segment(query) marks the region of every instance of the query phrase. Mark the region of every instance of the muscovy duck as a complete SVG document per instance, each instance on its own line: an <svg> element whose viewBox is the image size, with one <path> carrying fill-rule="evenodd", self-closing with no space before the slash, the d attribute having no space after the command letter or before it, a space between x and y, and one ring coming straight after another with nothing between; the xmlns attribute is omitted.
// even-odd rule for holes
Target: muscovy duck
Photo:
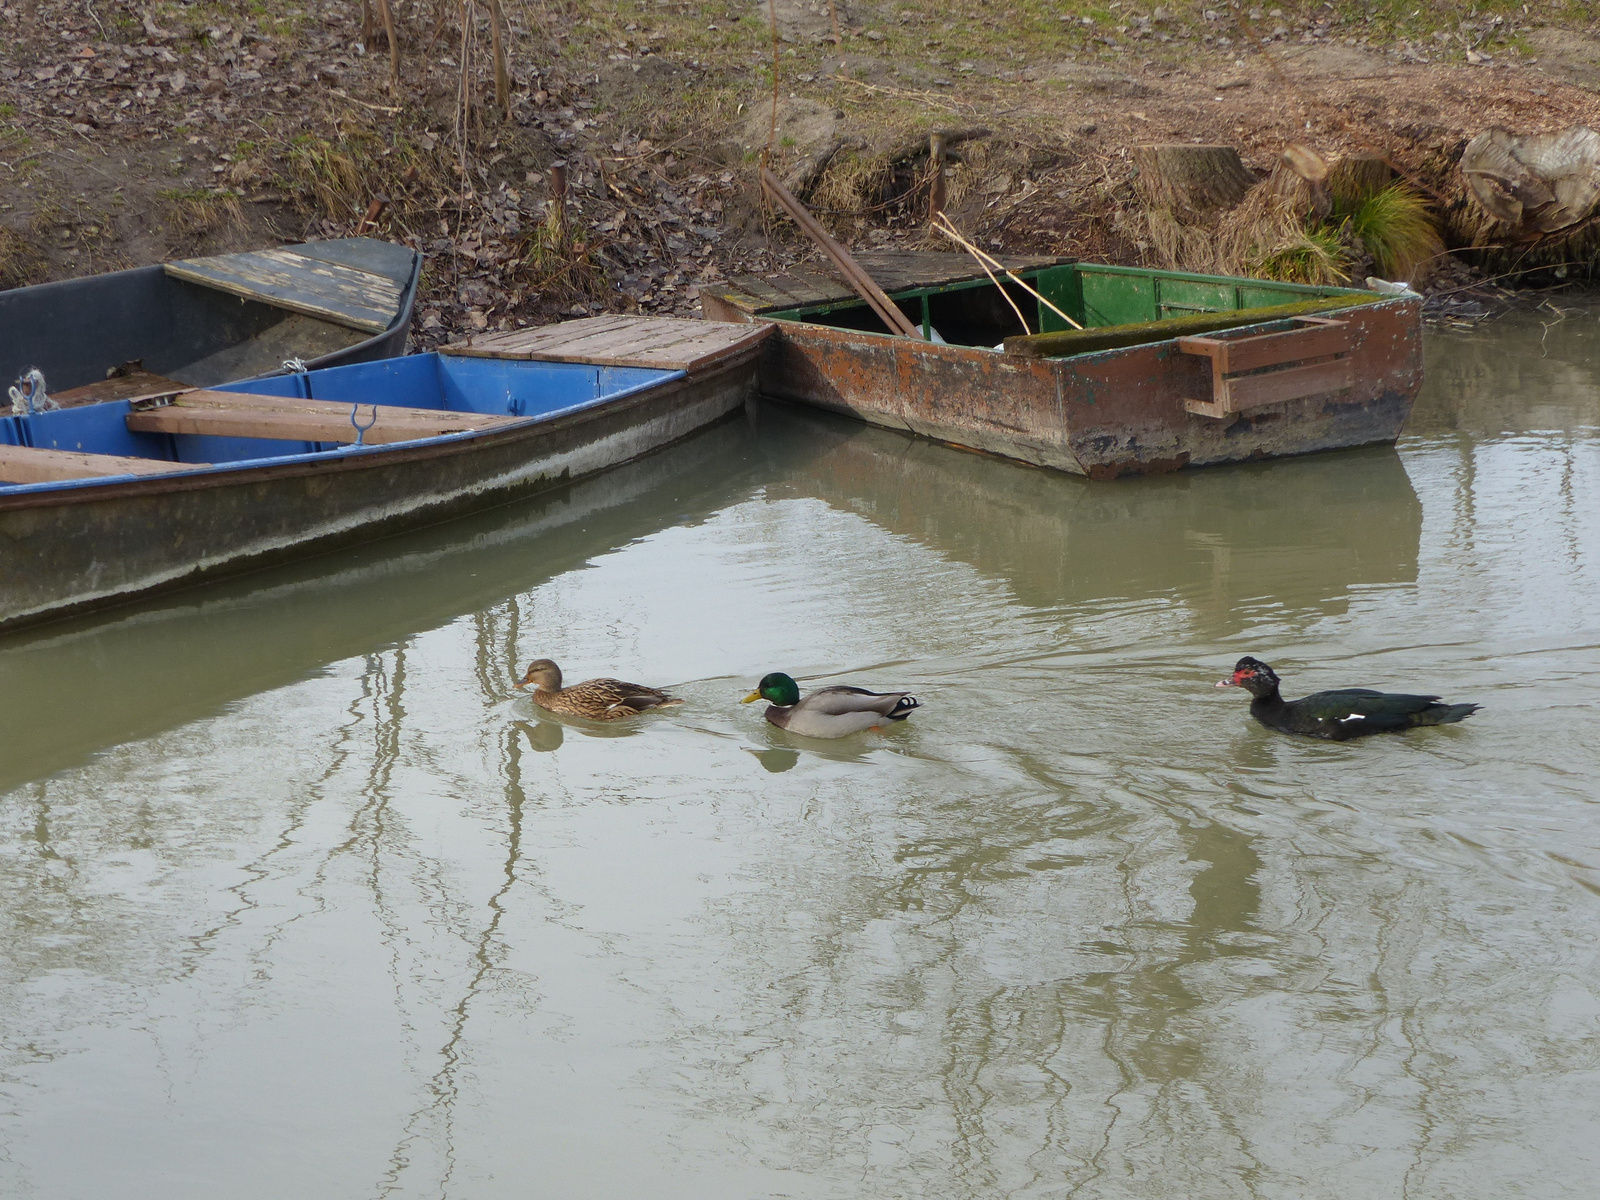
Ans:
<svg viewBox="0 0 1600 1200"><path fill-rule="evenodd" d="M763 677L755 690L743 699L742 704L766 698L770 705L765 712L765 719L775 726L803 736L819 738L838 738L905 719L921 704L907 693L876 693L852 686L840 685L821 688L802 699L796 682L785 673L775 672Z"/></svg>
<svg viewBox="0 0 1600 1200"><path fill-rule="evenodd" d="M1270 666L1248 655L1238 661L1232 676L1217 683L1217 688L1240 686L1252 694L1250 713L1266 727L1283 732L1341 741L1371 734L1458 722L1480 709L1477 704L1444 704L1438 696L1389 693L1368 689L1344 689L1319 692L1295 701L1285 701L1279 693L1280 681Z"/></svg>

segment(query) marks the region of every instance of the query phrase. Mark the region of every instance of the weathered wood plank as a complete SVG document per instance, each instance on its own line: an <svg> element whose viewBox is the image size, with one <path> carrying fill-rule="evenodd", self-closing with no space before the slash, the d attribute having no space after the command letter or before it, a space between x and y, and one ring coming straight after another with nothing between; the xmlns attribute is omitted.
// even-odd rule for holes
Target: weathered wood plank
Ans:
<svg viewBox="0 0 1600 1200"><path fill-rule="evenodd" d="M1232 411L1242 411L1246 409L1344 389L1352 387L1354 382L1352 360L1347 357L1227 380L1227 402Z"/></svg>
<svg viewBox="0 0 1600 1200"><path fill-rule="evenodd" d="M160 475L208 468L211 464L174 462L162 460L30 447L0 446L0 480L13 484L25 484L128 475Z"/></svg>
<svg viewBox="0 0 1600 1200"><path fill-rule="evenodd" d="M172 401L174 407L247 411L298 413L341 418L348 423L352 402L269 396L209 389L195 389L183 393ZM454 429L492 428L505 422L505 416L394 405L373 405L363 402L358 407L357 418L363 425L375 407L381 419L390 422L411 422L432 426L447 421Z"/></svg>
<svg viewBox="0 0 1600 1200"><path fill-rule="evenodd" d="M352 444L359 440L348 403L252 396L236 393L209 391L187 393L171 404L130 413L126 420L129 431L208 436L259 438ZM366 444L388 444L451 433L488 430L519 422L522 418L361 404L355 417L360 426L374 421L360 438Z"/></svg>
<svg viewBox="0 0 1600 1200"><path fill-rule="evenodd" d="M295 247L295 252L306 257L343 265L394 280L402 288L409 283L414 261L414 253L409 247L366 237L325 240L300 244Z"/></svg>
<svg viewBox="0 0 1600 1200"><path fill-rule="evenodd" d="M742 311L754 313L855 300L854 290L836 276L799 268L784 274L768 276L738 276L724 284L708 285L702 288ZM987 278L970 255L933 251L882 251L857 254L856 259L884 291L891 294L946 286ZM997 256L1006 267L1019 274L1071 261L1053 256Z"/></svg>
<svg viewBox="0 0 1600 1200"><path fill-rule="evenodd" d="M603 365L691 371L701 370L760 342L772 332L771 324L740 324L661 318L623 316L619 318L590 318L529 330L475 336L442 348L447 354L549 361L572 361Z"/></svg>
<svg viewBox="0 0 1600 1200"><path fill-rule="evenodd" d="M74 407L116 400L136 400L175 393L184 390L186 386L178 381L141 369L135 369L121 375L61 392L51 394L51 398L63 407Z"/></svg>
<svg viewBox="0 0 1600 1200"><path fill-rule="evenodd" d="M386 276L288 250L266 250L165 263L165 270L171 276L370 332L383 332L396 317L404 292L404 284Z"/></svg>
<svg viewBox="0 0 1600 1200"><path fill-rule="evenodd" d="M1350 348L1349 327L1342 322L1330 321L1284 332L1237 339L1221 339L1220 365L1224 373L1233 374L1291 362L1324 357L1348 352Z"/></svg>

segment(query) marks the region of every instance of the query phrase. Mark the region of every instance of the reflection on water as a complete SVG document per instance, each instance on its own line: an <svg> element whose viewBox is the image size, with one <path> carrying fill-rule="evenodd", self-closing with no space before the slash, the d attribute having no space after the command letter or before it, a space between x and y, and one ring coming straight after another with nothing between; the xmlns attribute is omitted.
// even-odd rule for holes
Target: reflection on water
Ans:
<svg viewBox="0 0 1600 1200"><path fill-rule="evenodd" d="M0 642L7 715L0 782L0 1193L46 1197L677 1196L1472 1197L1586 1195L1593 1174L1600 863L1592 710L1600 685L1595 576L1600 558L1600 366L1593 310L1547 331L1533 317L1431 341L1429 389L1401 448L1101 485L1027 469L778 405L570 491L370 547ZM1487 706L1465 725L1346 745L1297 742L1262 731L1213 679L1245 651L1268 658L1294 689L1359 683L1434 689ZM828 746L788 738L738 699L768 670L915 690L926 704L904 727ZM671 686L689 702L621 729L551 719L510 688L522 662L547 653L576 678L601 672Z"/></svg>

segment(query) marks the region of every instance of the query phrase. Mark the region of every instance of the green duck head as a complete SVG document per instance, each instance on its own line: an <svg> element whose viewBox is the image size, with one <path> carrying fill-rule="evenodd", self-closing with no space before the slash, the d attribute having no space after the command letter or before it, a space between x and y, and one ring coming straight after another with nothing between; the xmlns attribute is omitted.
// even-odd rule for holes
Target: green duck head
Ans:
<svg viewBox="0 0 1600 1200"><path fill-rule="evenodd" d="M742 703L750 703L760 699L765 699L771 704L781 707L791 707L800 701L800 691L794 679L788 675L780 672L774 672L762 677L756 690L744 698Z"/></svg>

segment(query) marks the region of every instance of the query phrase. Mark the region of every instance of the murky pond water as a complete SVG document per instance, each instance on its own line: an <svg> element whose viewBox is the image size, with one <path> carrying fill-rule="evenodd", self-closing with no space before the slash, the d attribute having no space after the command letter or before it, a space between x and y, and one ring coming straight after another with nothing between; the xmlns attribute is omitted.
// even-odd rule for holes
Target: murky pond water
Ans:
<svg viewBox="0 0 1600 1200"><path fill-rule="evenodd" d="M1430 338L1428 390L1401 448L1094 485L776 406L560 494L378 545L0 643L0 1194L56 1198L652 1197L1549 1197L1593 1195L1600 1093L1600 307ZM1464 725L1340 745L1286 739L1250 722L1242 695L1210 686L1245 652L1270 660L1294 691L1360 684L1439 692L1486 706ZM767 670L914 690L926 704L904 728L830 745L790 740L737 700ZM542 721L509 684L539 654L568 670L673 685L689 704L617 731Z"/></svg>

